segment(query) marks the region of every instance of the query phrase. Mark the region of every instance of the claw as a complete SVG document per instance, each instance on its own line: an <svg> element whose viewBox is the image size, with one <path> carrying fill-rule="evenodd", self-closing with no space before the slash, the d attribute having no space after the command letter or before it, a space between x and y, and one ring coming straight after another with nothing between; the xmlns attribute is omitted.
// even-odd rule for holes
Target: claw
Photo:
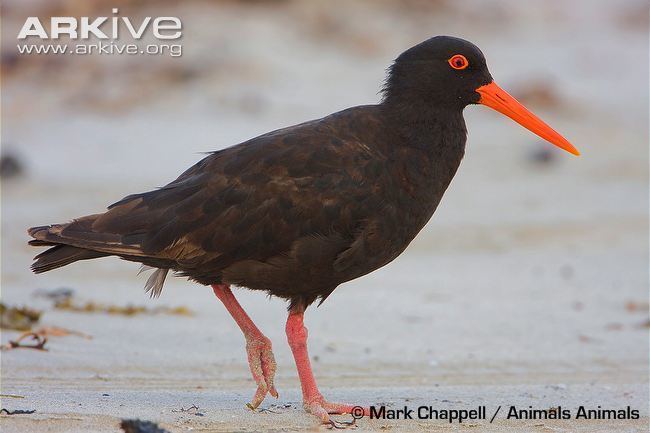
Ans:
<svg viewBox="0 0 650 433"><path fill-rule="evenodd" d="M265 337L254 338L248 339L246 346L248 357L249 366L253 377L258 386L255 394L251 402L246 405L252 410L255 410L262 402L268 393L277 398L278 394L274 384L274 377L276 369L276 363L274 357L270 340Z"/></svg>
<svg viewBox="0 0 650 433"><path fill-rule="evenodd" d="M310 402L304 402L304 409L309 413L319 418L323 424L328 425L328 428L343 429L356 425L356 418L353 418L352 421L345 421L333 420L330 415L350 414L355 406L353 405L327 402L321 395L317 399ZM369 409L364 407L364 416L369 416Z"/></svg>
<svg viewBox="0 0 650 433"><path fill-rule="evenodd" d="M307 340L308 332L304 325L304 308L300 307L295 307L290 310L286 325L286 329L287 339L293 353L300 380L303 393L303 406L306 411L314 415L320 419L322 423L327 425L331 428L339 429L348 426L355 425L354 421L347 423L332 420L329 415L349 413L353 415L353 419L357 417L358 407L352 405L327 402L320 393L314 378L309 357L307 350ZM368 416L370 412L368 408L363 408L363 416Z"/></svg>
<svg viewBox="0 0 650 433"><path fill-rule="evenodd" d="M261 333L237 301L228 285L220 284L211 285L215 294L235 320L242 331L246 339L246 348L249 365L252 375L257 385L257 389L251 402L245 405L252 410L255 410L263 401L267 393L277 398L278 393L274 385L274 377L276 369L276 363L273 355L271 341Z"/></svg>
<svg viewBox="0 0 650 433"><path fill-rule="evenodd" d="M328 424L328 428L331 429L345 429L349 427L357 425L356 424L356 419L355 421L354 417L352 421L342 421L334 420L330 419L326 424Z"/></svg>

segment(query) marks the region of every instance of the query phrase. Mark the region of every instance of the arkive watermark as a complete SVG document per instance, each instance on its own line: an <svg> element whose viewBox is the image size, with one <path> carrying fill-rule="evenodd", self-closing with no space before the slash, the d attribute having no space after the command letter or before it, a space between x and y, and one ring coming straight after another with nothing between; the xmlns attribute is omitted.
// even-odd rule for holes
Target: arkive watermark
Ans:
<svg viewBox="0 0 650 433"><path fill-rule="evenodd" d="M39 17L28 16L17 36L18 41L17 48L19 54L74 54L81 55L88 54L167 55L179 58L182 54L182 45L178 42L182 36L182 22L179 17L169 16L154 17L148 16L140 20L134 20L126 16L119 16L119 8L112 8L113 16L85 17L56 16L49 19L49 32ZM150 36L160 42L152 44L139 44L135 42L142 40L144 36ZM132 43L121 42L127 37L133 39ZM63 43L62 37L70 41L78 41L75 43ZM35 43L36 38L41 43Z"/></svg>

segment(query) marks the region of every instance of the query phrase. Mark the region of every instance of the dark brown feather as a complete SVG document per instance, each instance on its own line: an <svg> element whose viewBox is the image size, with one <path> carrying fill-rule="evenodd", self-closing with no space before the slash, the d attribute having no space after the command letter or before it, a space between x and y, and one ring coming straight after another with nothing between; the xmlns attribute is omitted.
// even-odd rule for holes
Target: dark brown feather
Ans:
<svg viewBox="0 0 650 433"><path fill-rule="evenodd" d="M397 258L430 218L457 170L464 153L466 131L461 108L477 100L475 86L492 78L482 69L466 80L467 93L439 87L439 81L448 79L447 51L457 49L444 46L440 53L419 46L402 54L392 69L382 104L354 107L317 120L274 131L207 156L170 183L157 190L128 196L110 206L105 213L81 217L69 223L29 229L33 245L58 245L38 256L33 268L40 272L87 258L113 255L160 269L150 286L157 294L168 269L203 284L232 284L268 292L304 306L328 296L338 285L371 272ZM420 56L439 56L440 70L427 71L431 60ZM479 50L472 46L479 66L482 60ZM461 43L451 38L452 45Z"/></svg>
<svg viewBox="0 0 650 433"><path fill-rule="evenodd" d="M30 234L39 242L65 244L173 270L203 284L229 283L261 290L305 304L328 295L341 283L365 274L391 261L403 250L429 218L462 157L464 131L448 146L457 155L451 160L435 161L435 155L425 149L400 145L401 135L385 129L381 106L361 106L315 121L273 132L208 156L164 188L140 194L133 194L110 206L106 213L79 218L70 223L30 229Z"/></svg>
<svg viewBox="0 0 650 433"><path fill-rule="evenodd" d="M35 261L31 267L34 273L41 273L67 265L76 261L91 259L107 256L108 254L75 247L67 245L59 244L43 252L35 257Z"/></svg>

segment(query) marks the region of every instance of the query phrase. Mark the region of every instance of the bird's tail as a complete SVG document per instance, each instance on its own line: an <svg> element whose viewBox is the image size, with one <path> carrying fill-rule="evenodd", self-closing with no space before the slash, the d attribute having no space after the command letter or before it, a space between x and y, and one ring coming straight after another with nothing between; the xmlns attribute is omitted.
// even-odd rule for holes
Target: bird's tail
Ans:
<svg viewBox="0 0 650 433"><path fill-rule="evenodd" d="M69 264L77 261L97 258L107 256L108 254L76 247L68 245L58 244L35 256L35 260L30 267L34 273L43 273ZM29 243L34 245L33 241Z"/></svg>
<svg viewBox="0 0 650 433"><path fill-rule="evenodd" d="M35 257L31 269L36 273L41 273L67 265L76 261L98 258L114 254L125 253L133 248L114 244L110 238L115 236L109 234L97 233L92 230L92 223L97 219L98 215L91 215L77 219L70 223L45 226L39 226L28 229L28 233L33 239L28 242L33 246L48 246L52 247Z"/></svg>
<svg viewBox="0 0 650 433"><path fill-rule="evenodd" d="M28 234L35 239L29 240L29 244L33 246L50 246L52 247L34 257L34 262L31 266L33 273L43 273L69 264L77 261L97 258L109 255L108 253L72 245L57 234L59 228L65 225L56 225L54 226L39 226L28 229Z"/></svg>
<svg viewBox="0 0 650 433"><path fill-rule="evenodd" d="M43 273L69 264L78 261L98 258L113 255L129 260L151 265L159 269L147 280L145 288L154 298L160 295L169 267L162 259L158 260L146 256L137 244L131 245L121 242L122 236L118 234L100 231L95 229L93 223L102 215L90 215L74 220L70 223L28 228L28 233L33 239L28 242L33 246L49 246L52 247L34 257L34 262L31 266L33 273Z"/></svg>

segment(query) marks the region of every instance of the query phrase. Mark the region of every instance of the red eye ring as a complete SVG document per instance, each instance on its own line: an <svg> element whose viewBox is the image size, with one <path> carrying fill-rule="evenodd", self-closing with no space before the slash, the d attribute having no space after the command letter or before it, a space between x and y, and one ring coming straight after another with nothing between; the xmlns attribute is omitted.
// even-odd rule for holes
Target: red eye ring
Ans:
<svg viewBox="0 0 650 433"><path fill-rule="evenodd" d="M466 69L469 65L469 63L465 56L464 56L460 54L456 54L449 58L448 61L449 65L454 69L459 70Z"/></svg>

